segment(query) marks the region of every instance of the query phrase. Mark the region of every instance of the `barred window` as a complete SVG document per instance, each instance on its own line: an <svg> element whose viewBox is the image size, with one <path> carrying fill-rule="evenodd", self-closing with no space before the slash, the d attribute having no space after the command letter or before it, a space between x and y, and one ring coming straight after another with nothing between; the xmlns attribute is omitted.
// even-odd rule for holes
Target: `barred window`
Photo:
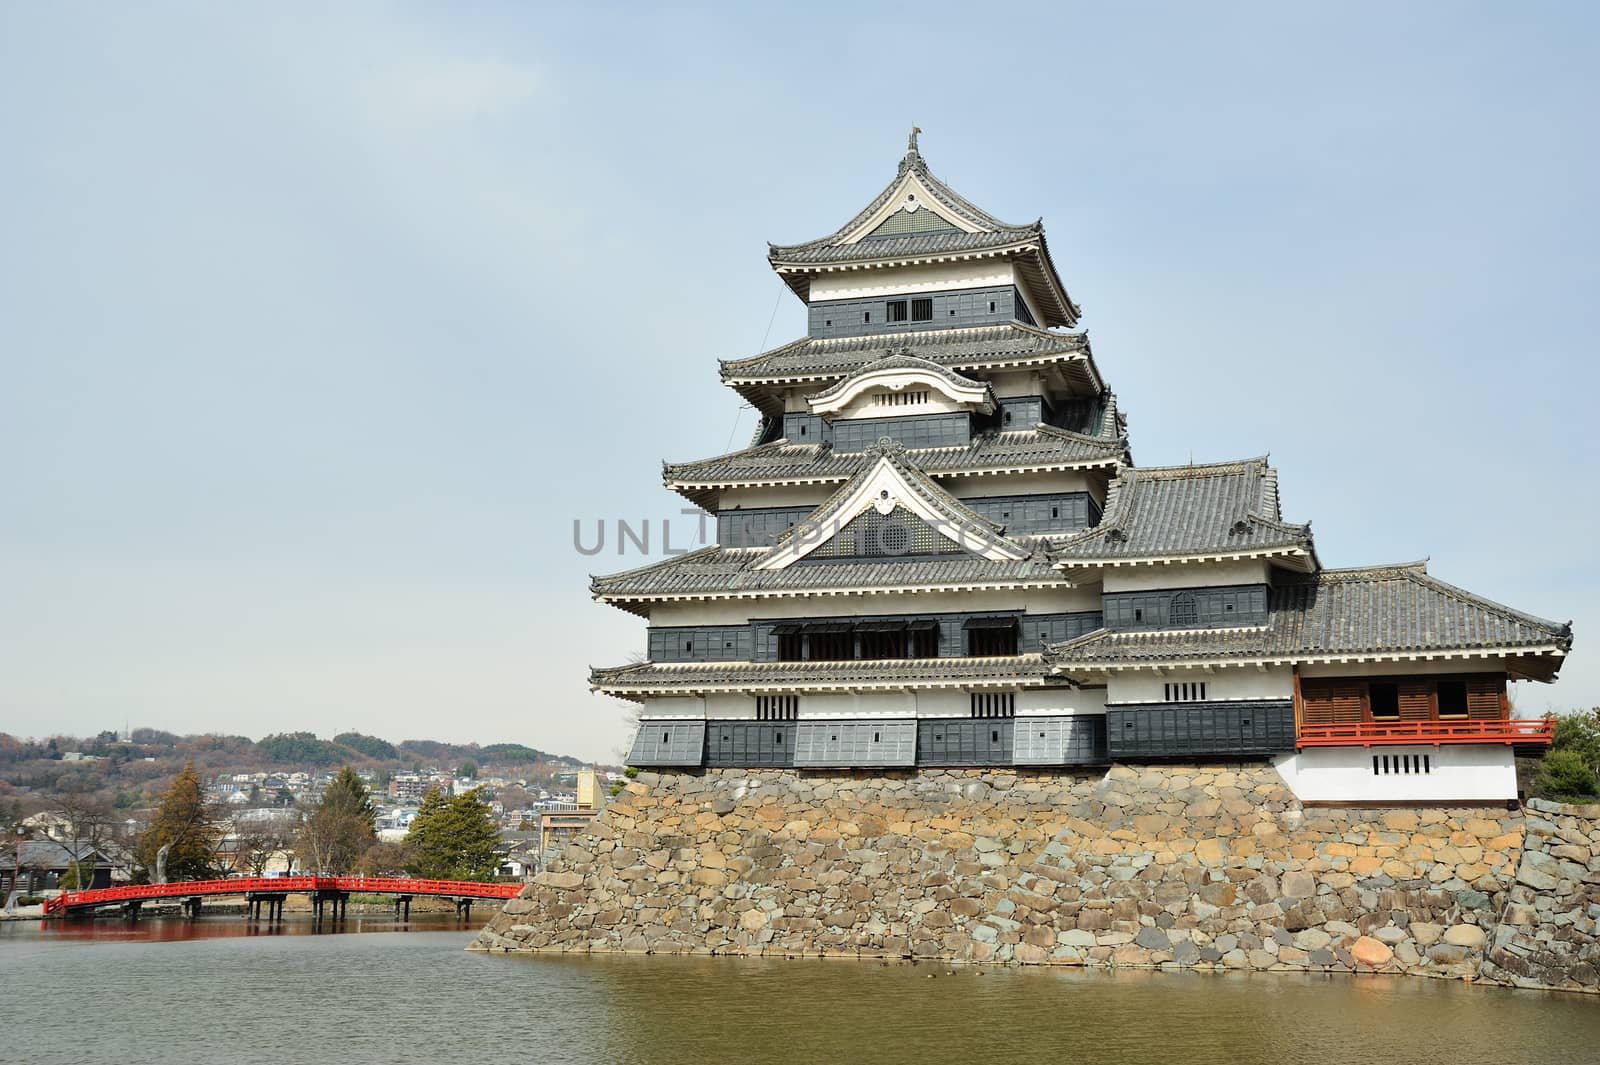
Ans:
<svg viewBox="0 0 1600 1065"><path fill-rule="evenodd" d="M1198 621L1196 598L1192 593L1182 592L1172 597L1169 609L1169 623L1174 626L1194 626Z"/></svg>
<svg viewBox="0 0 1600 1065"><path fill-rule="evenodd" d="M1009 718L1015 716L1015 693L975 693L970 694L971 708L971 718Z"/></svg>
<svg viewBox="0 0 1600 1065"><path fill-rule="evenodd" d="M1205 701L1207 696L1207 682L1179 682L1164 684L1165 702L1188 702Z"/></svg>
<svg viewBox="0 0 1600 1065"><path fill-rule="evenodd" d="M919 298L911 300L911 315L912 321L924 322L933 320L933 300L929 298Z"/></svg>
<svg viewBox="0 0 1600 1065"><path fill-rule="evenodd" d="M891 323L907 321L908 311L908 304L906 299L888 301L886 307L886 320Z"/></svg>
<svg viewBox="0 0 1600 1065"><path fill-rule="evenodd" d="M758 720L770 721L775 720L792 720L798 717L799 696L795 695L756 696L756 715Z"/></svg>

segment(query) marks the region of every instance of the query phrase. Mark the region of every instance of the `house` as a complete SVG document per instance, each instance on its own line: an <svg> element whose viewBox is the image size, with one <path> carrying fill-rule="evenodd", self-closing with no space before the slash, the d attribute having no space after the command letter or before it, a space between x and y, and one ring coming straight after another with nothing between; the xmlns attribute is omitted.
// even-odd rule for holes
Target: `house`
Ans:
<svg viewBox="0 0 1600 1065"><path fill-rule="evenodd" d="M92 871L88 883L77 885L82 888L103 888L112 886L113 862L88 841L24 840L8 842L0 853L0 893L7 895L16 887L27 893L57 889L74 861L80 861Z"/></svg>

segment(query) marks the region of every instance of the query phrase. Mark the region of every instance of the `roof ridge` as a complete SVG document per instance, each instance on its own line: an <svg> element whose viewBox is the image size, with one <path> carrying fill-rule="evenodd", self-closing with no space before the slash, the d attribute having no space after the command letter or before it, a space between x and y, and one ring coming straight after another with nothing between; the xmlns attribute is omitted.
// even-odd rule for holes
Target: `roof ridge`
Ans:
<svg viewBox="0 0 1600 1065"><path fill-rule="evenodd" d="M811 240L788 244L780 244L769 241L769 260L777 253L843 245L845 237L862 227L885 206L910 175L914 176L946 211L934 211L942 215L948 212L964 217L964 221L975 226L980 233L1003 233L1014 231L1042 231L1042 220L1023 225L1008 223L976 206L932 173L919 149L912 145L900 160L894 176L885 187L843 225L831 233Z"/></svg>

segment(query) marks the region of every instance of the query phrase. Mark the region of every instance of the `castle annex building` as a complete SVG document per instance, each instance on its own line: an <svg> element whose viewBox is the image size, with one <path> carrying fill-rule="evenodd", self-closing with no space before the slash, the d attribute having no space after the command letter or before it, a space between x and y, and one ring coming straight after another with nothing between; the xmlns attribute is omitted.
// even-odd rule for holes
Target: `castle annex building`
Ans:
<svg viewBox="0 0 1600 1065"><path fill-rule="evenodd" d="M1325 569L1307 525L1283 517L1276 472L1263 456L1207 465L1135 466L1124 414L1097 363L1039 222L1015 225L988 215L931 174L913 136L891 184L835 233L802 244L769 247L769 263L808 308L807 336L750 358L721 363L721 378L761 414L751 445L731 454L664 467L666 485L716 515L717 545L593 581L594 598L649 619L647 663L592 671L594 689L641 703L642 725L628 760L643 767L1072 767L1161 760L1270 760L1304 802L1489 801L1516 798L1515 749L1549 743L1548 723L1510 718L1507 679L1553 680L1571 646L1571 629L1478 597L1432 576L1421 563Z"/></svg>

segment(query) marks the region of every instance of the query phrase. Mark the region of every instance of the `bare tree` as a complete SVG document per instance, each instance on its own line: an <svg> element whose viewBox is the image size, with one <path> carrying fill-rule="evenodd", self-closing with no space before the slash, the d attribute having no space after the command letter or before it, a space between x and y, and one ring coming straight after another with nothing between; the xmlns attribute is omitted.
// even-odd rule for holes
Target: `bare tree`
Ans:
<svg viewBox="0 0 1600 1065"><path fill-rule="evenodd" d="M252 820L236 831L236 864L242 866L241 871L256 877L261 877L274 857L287 850L296 833L299 823L297 812L276 812L269 818Z"/></svg>
<svg viewBox="0 0 1600 1065"><path fill-rule="evenodd" d="M116 832L117 820L111 805L94 793L74 787L60 795L50 808L64 823L66 831L59 843L68 853L77 888L90 887L95 865L106 856Z"/></svg>

